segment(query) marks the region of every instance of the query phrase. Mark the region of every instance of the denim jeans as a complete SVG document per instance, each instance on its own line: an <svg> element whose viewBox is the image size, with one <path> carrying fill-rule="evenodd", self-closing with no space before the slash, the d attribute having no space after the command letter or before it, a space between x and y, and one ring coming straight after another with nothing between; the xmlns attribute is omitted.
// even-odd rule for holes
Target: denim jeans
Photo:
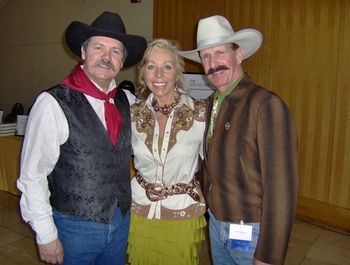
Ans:
<svg viewBox="0 0 350 265"><path fill-rule="evenodd" d="M254 255L260 231L260 223L246 223L244 224L253 226L252 240L249 244L248 249L244 250L240 248L232 248L232 241L234 240L229 239L229 233L230 223L217 220L209 209L208 212L210 217L209 222L209 231L211 250L214 265L252 265L253 263Z"/></svg>
<svg viewBox="0 0 350 265"><path fill-rule="evenodd" d="M123 217L119 208L117 208L110 223L109 224L105 224L83 220L79 218L62 214L55 210L53 212L54 221L58 230L59 237L63 245L64 253L64 265L125 265L126 261L126 248L129 230L130 216L130 210Z"/></svg>

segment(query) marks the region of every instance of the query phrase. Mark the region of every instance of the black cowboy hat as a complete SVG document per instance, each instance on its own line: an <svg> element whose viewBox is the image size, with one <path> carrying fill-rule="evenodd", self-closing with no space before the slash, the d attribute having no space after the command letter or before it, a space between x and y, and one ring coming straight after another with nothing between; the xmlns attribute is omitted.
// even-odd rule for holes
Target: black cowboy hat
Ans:
<svg viewBox="0 0 350 265"><path fill-rule="evenodd" d="M109 12L103 12L100 16L95 19L91 26L77 21L73 21L68 27L66 31L66 41L68 46L73 53L81 58L81 44L86 40L91 37L96 36L101 36L113 38L123 43L127 51L127 57L124 63L124 67L132 66L139 62L142 57L147 45L145 38L135 35L127 34L125 28L124 24L121 18L118 14Z"/></svg>

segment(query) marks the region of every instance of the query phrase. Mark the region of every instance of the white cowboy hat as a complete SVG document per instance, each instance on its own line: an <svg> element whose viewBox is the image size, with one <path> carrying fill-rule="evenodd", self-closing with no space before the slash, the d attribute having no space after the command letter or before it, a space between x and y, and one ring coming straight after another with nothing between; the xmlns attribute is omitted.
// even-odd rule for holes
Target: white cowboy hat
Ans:
<svg viewBox="0 0 350 265"><path fill-rule="evenodd" d="M193 50L187 51L178 51L179 55L196 62L201 62L199 55L199 51L208 48L228 43L235 43L241 47L244 51L243 58L244 60L254 54L260 47L262 43L263 38L261 33L254 29L245 29L235 32L232 28L228 20L222 16L217 15L209 17L200 20L198 24L197 37L197 48Z"/></svg>

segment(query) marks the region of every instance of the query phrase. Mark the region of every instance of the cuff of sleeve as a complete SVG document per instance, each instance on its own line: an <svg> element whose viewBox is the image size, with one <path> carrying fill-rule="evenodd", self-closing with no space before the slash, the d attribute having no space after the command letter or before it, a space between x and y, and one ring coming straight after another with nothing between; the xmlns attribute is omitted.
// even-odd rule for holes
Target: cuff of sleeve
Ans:
<svg viewBox="0 0 350 265"><path fill-rule="evenodd" d="M38 244L42 245L50 242L53 241L58 238L58 233L52 217L50 217L50 218L42 220L37 220L32 226L33 230L36 232L36 240Z"/></svg>

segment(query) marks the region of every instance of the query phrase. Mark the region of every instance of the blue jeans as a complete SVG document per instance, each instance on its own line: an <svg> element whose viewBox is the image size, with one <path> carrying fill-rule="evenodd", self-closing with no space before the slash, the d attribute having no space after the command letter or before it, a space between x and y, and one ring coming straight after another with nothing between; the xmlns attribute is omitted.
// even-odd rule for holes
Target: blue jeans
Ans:
<svg viewBox="0 0 350 265"><path fill-rule="evenodd" d="M110 223L108 224L86 221L76 217L62 214L54 210L53 213L54 221L58 230L58 234L63 246L64 252L64 265L125 265L126 261L126 249L129 230L130 216L130 210L123 217L119 208L117 208Z"/></svg>
<svg viewBox="0 0 350 265"><path fill-rule="evenodd" d="M208 212L210 217L209 222L209 231L211 250L212 257L214 265L253 265L254 255L260 231L260 223L245 223L245 224L253 226L252 240L249 244L248 249L244 250L240 248L232 248L232 241L234 240L229 239L229 231L230 223L217 220L214 216L209 209Z"/></svg>

